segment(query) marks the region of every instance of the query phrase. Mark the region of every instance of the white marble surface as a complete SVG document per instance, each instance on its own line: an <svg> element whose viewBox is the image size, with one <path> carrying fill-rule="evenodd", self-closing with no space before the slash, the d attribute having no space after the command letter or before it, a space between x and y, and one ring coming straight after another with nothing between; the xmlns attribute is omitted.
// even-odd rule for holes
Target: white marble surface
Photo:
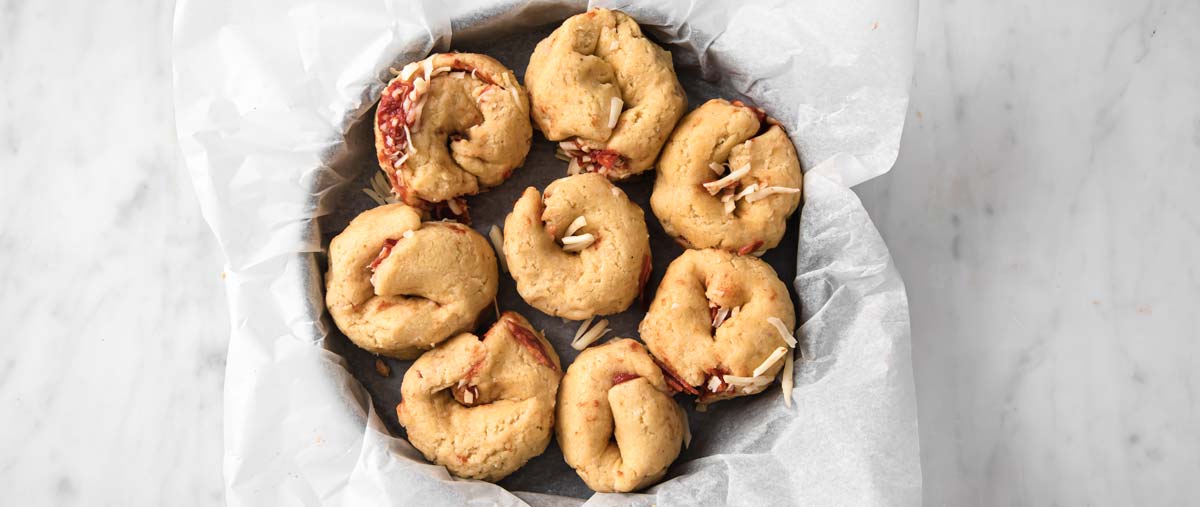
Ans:
<svg viewBox="0 0 1200 507"><path fill-rule="evenodd" d="M228 323L221 281L222 261L216 244L202 219L175 143L169 51L172 5L164 2L31 2L0 2L0 317L3 328L0 362L0 505L209 505L221 503L221 396Z"/></svg>
<svg viewBox="0 0 1200 507"><path fill-rule="evenodd" d="M909 286L927 504L934 505L1179 505L1200 503L1200 316L1200 147L1200 39L1195 34L1200 8L1196 1L960 2L926 0L922 6L912 104L900 159L893 173L858 188L888 242ZM0 3L0 295L0 320L8 323L0 357L0 503L18 505L181 505L221 503L221 371L229 325L220 281L221 255L200 216L174 144L168 47L171 15L170 4L68 1Z"/></svg>
<svg viewBox="0 0 1200 507"><path fill-rule="evenodd" d="M876 221L906 279L912 315L914 370L917 384L926 503L933 505L1194 505L1200 503L1200 247L1200 37L1200 1L963 2L927 0L922 3L913 95L900 159L892 173L857 189Z"/></svg>

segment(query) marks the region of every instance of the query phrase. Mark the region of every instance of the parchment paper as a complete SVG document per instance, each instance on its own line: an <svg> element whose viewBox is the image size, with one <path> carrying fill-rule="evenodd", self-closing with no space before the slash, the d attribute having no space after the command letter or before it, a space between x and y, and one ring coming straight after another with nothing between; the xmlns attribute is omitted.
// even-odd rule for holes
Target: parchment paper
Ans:
<svg viewBox="0 0 1200 507"><path fill-rule="evenodd" d="M920 502L920 472L904 287L875 228L848 186L887 171L895 159L907 101L915 4L882 0L843 2L809 0L794 2L594 2L635 16L649 35L671 50L692 108L711 97L741 98L767 109L787 127L806 168L804 207L781 245L764 256L785 280L794 280L804 359L796 367L796 406L784 408L777 385L760 396L718 403L699 414L683 396L694 438L660 485L637 495L593 495L564 463L556 446L498 485L453 479L405 442L393 412L406 362L391 361L391 377L375 374L374 357L349 344L325 316L322 299L323 246L357 213L375 204L359 191L376 169L368 120L388 70L438 50L483 51L522 74L533 45L566 17L589 7L579 2L538 1L493 3L283 2L182 2L177 9L174 49L178 135L205 214L229 260L226 273L233 326L227 369L225 415L225 470L228 502L235 505L576 505L588 498L588 505L911 505ZM492 191L469 199L477 231L501 223L521 188L542 187L565 172L550 143L535 133L534 149L512 180ZM544 330L567 365L577 354L567 345L576 326L531 310L516 294L511 279L503 275L500 306L519 311ZM666 237L647 205L652 175L621 185L646 210L655 262L651 289L680 249ZM614 335L635 337L642 310L636 307L611 318Z"/></svg>

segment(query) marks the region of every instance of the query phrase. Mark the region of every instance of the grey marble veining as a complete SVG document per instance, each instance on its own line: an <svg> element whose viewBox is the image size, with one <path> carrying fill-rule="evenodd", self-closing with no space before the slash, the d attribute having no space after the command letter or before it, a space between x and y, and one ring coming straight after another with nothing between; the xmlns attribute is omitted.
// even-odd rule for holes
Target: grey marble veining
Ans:
<svg viewBox="0 0 1200 507"><path fill-rule="evenodd" d="M221 503L221 393L228 322L220 279L222 264L217 246L201 217L175 144L169 53L172 5L162 2L5 2L0 5L0 233L0 320L4 325L0 364L0 501L6 505L210 505Z"/></svg>
<svg viewBox="0 0 1200 507"><path fill-rule="evenodd" d="M929 0L922 4L912 103L900 158L893 173L857 188L891 247L909 288L927 504L933 505L1182 505L1200 502L1200 315L1200 86L1199 4L1194 1L960 2ZM67 2L0 2L0 316L6 327L0 354L0 503L18 505L211 505L221 503L221 391L228 321L220 278L222 258L200 215L175 148L170 83L171 5L159 2Z"/></svg>
<svg viewBox="0 0 1200 507"><path fill-rule="evenodd" d="M962 2L929 0L922 3L913 93L900 159L891 174L857 188L905 275L911 310L926 502L931 505L1195 505L1200 499L1200 322L1200 40L1195 34L1200 8L1196 1L1022 2Z"/></svg>

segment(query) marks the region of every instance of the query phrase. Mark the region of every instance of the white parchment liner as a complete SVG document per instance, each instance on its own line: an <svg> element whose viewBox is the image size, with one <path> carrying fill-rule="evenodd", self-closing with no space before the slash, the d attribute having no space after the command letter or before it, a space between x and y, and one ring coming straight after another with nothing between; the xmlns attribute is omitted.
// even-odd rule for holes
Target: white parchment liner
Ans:
<svg viewBox="0 0 1200 507"><path fill-rule="evenodd" d="M364 197L352 197L375 168L361 161L371 139L355 133L383 86L388 67L418 59L433 50L486 47L493 38L514 41L589 7L583 2L545 1L486 2L242 1L183 1L177 6L174 46L178 135L204 214L224 250L232 327L225 388L225 473L228 503L235 505L574 505L582 503L577 482L550 453L520 472L515 492L493 484L452 479L391 432L376 413L351 353L323 313L321 282L322 243ZM692 99L739 93L783 122L800 152L806 175L794 273L804 360L796 364L796 406L785 409L776 386L753 398L715 405L709 415L690 414L696 439L663 483L641 494L591 496L588 505L918 505L921 484L907 306L903 284L881 238L849 186L886 172L895 161L906 108L916 10L915 0L698 2L592 2L632 14L650 35L670 50ZM545 147L513 177L538 185L560 175L547 168ZM619 334L636 337L636 311L625 321L613 320ZM476 215L477 229L503 220L492 212ZM515 181L495 191L507 207L507 193L527 182ZM471 200L475 212L490 210L486 193ZM656 267L674 255L655 246Z"/></svg>

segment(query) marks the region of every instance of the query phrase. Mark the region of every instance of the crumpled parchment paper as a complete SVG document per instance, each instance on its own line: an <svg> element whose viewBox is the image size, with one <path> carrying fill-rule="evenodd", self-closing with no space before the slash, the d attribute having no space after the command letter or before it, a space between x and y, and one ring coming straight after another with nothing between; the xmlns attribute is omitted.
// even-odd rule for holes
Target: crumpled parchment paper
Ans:
<svg viewBox="0 0 1200 507"><path fill-rule="evenodd" d="M374 373L374 358L349 344L323 313L323 246L353 215L373 205L359 190L375 170L369 122L365 121L392 67L447 49L490 53L522 75L532 45L566 17L589 8L587 3L547 0L491 2L313 1L224 1L182 1L177 8L174 44L178 136L204 212L228 260L226 273L232 328L225 389L225 470L227 501L234 505L580 505L916 505L921 483L905 291L885 246L850 186L887 171L895 160L906 108L916 7L913 1L592 2L632 14L649 35L671 51L693 108L709 97L741 98L763 107L786 126L806 167L804 206L783 244L764 256L785 280L794 279L804 360L797 361L795 407L784 408L777 385L759 396L719 403L702 414L688 408L694 438L661 484L636 495L591 494L562 461L555 446L499 485L452 479L442 468L428 463L405 441L392 413L406 362L391 361L391 378ZM477 231L501 223L516 193L529 184L540 188L565 172L549 144L538 134L528 162L507 184L469 200ZM499 304L522 313L544 329L567 365L576 354L567 345L576 326L525 307L504 274ZM652 288L680 249L665 238L647 203L652 175L621 185L646 211L655 258ZM611 318L615 336L636 336L639 307Z"/></svg>

